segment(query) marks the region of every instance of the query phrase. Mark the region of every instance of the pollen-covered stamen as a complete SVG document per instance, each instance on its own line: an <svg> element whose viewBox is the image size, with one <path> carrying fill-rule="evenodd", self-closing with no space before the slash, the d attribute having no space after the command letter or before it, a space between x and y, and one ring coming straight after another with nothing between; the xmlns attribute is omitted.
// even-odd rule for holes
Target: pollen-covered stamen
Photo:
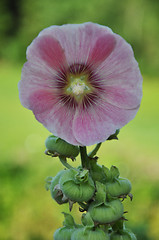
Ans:
<svg viewBox="0 0 159 240"><path fill-rule="evenodd" d="M72 95L76 98L79 99L80 96L82 96L91 91L91 87L87 82L88 75L77 75L69 74L68 79L68 85L66 87L66 94Z"/></svg>
<svg viewBox="0 0 159 240"><path fill-rule="evenodd" d="M83 84L78 83L76 84L72 87L72 92L76 95L80 95L84 93L85 86L84 82Z"/></svg>
<svg viewBox="0 0 159 240"><path fill-rule="evenodd" d="M89 93L93 90L89 82L88 81L88 74L87 74L81 73L83 74L68 74L67 78L68 82L68 83L65 89L65 93L74 97L77 101L81 101L83 98L83 96Z"/></svg>

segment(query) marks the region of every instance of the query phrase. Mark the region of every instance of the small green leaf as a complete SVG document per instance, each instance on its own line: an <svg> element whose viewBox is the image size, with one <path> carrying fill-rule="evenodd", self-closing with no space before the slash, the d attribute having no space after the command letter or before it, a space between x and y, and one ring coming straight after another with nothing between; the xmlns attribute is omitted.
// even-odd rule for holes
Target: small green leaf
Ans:
<svg viewBox="0 0 159 240"><path fill-rule="evenodd" d="M113 179L116 178L118 178L120 174L120 173L117 167L115 166L111 166L110 171L111 174Z"/></svg>
<svg viewBox="0 0 159 240"><path fill-rule="evenodd" d="M97 181L96 183L96 187L97 193L96 191L95 201L98 203L104 203L106 200L106 186L103 184Z"/></svg>
<svg viewBox="0 0 159 240"><path fill-rule="evenodd" d="M103 165L102 166L102 170L104 174L106 181L110 181L112 177L112 176L109 169Z"/></svg>
<svg viewBox="0 0 159 240"><path fill-rule="evenodd" d="M93 228L94 227L94 223L91 217L89 212L88 211L85 215L85 213L82 215L82 219L81 220L83 225L88 227Z"/></svg>
<svg viewBox="0 0 159 240"><path fill-rule="evenodd" d="M71 228L76 226L74 225L76 225L73 217L71 217L73 216L67 213L63 212L62 213L64 214L65 220L63 222L63 226L64 226Z"/></svg>
<svg viewBox="0 0 159 240"><path fill-rule="evenodd" d="M89 185L93 187L94 189L94 182L90 176L89 175L88 180Z"/></svg>
<svg viewBox="0 0 159 240"><path fill-rule="evenodd" d="M123 220L119 219L121 220L116 221L114 225L112 226L113 230L113 231L117 231L122 230L125 228L124 224L124 220Z"/></svg>

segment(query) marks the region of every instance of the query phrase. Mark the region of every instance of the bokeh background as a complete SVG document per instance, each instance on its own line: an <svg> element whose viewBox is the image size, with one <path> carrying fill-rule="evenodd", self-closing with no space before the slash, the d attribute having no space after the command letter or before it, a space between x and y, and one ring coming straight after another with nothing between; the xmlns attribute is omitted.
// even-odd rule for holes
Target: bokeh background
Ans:
<svg viewBox="0 0 159 240"><path fill-rule="evenodd" d="M62 225L62 211L68 212L68 206L58 206L51 198L50 194L45 189L45 176L54 176L62 167L58 159L49 157L44 154L44 141L50 133L39 123L35 119L32 113L21 106L18 95L17 83L20 79L22 66L25 61L26 48L42 29L52 25L59 25L67 23L81 23L90 21L109 26L115 32L121 35L132 45L143 76L143 98L141 107L135 119L122 129L119 136L119 141L113 141L105 142L99 151L99 164L104 164L108 166L115 165L120 168L121 176L129 178L133 185L134 201L125 200L125 208L128 212L127 216L129 220L127 224L136 234L139 240L159 240L159 142L158 138L159 132L159 76L158 69L159 49L158 45L159 41L159 0L153 0L82 0L78 1L72 0L0 0L0 104L1 110L0 123L1 129L0 134L1 138L0 145L0 240L41 240L52 239L53 232ZM78 223L80 217L76 205L73 209L73 214ZM79 165L79 158L73 165Z"/></svg>

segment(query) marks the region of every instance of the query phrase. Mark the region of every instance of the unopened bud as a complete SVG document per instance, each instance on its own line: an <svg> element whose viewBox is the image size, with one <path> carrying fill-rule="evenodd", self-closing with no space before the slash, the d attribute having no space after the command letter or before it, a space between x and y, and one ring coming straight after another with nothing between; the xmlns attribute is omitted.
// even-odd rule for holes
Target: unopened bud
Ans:
<svg viewBox="0 0 159 240"><path fill-rule="evenodd" d="M57 154L63 156L71 158L76 158L79 153L79 147L68 143L62 139L52 135L48 137L45 142L45 145L48 151L49 152L53 154Z"/></svg>

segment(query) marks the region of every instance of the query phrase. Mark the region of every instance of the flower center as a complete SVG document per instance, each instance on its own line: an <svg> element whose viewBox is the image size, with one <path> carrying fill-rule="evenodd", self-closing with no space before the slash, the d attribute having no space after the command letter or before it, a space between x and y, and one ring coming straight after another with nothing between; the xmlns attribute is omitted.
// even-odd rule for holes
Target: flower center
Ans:
<svg viewBox="0 0 159 240"><path fill-rule="evenodd" d="M88 74L80 73L82 74L74 74L70 73L67 77L68 83L65 89L65 93L72 96L78 101L82 100L84 95L86 95L88 93L92 92L92 87L88 81Z"/></svg>
<svg viewBox="0 0 159 240"><path fill-rule="evenodd" d="M74 63L67 69L61 69L57 74L56 85L59 101L62 105L63 104L69 108L76 109L76 107L86 109L90 107L95 104L98 100L100 94L103 90L101 85L100 84L100 78L97 73L92 70L91 67L86 65L87 64L82 64Z"/></svg>

